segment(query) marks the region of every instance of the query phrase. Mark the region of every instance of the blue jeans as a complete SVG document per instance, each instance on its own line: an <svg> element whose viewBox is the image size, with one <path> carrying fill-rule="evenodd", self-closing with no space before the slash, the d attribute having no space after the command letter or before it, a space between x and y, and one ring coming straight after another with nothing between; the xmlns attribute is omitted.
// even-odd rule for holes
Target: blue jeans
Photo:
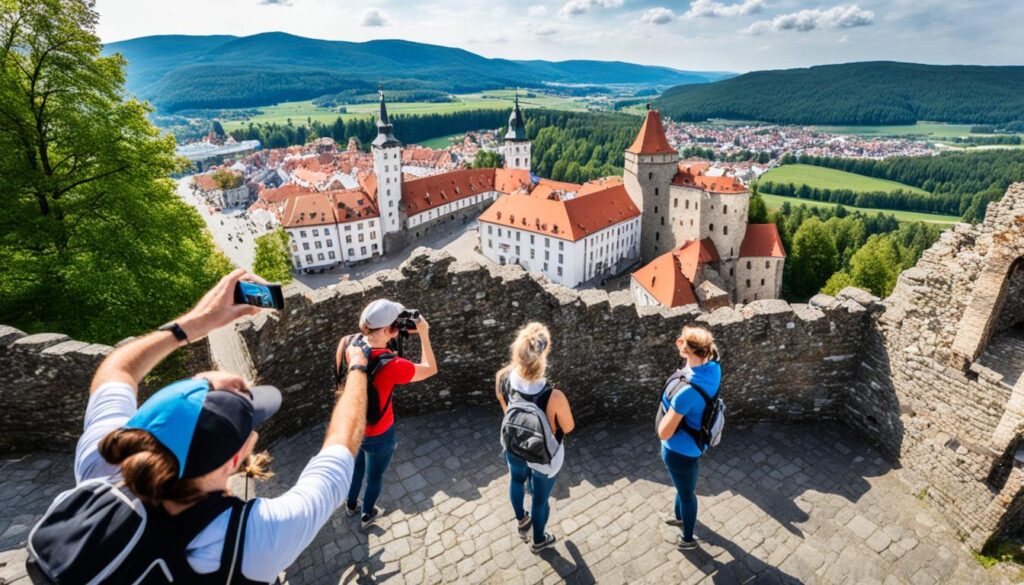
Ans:
<svg viewBox="0 0 1024 585"><path fill-rule="evenodd" d="M389 464L395 451L397 443L394 425L389 430L380 435L372 437L365 437L355 460L352 480L346 502L349 508L355 508L365 475L366 479L366 487L363 496L362 513L367 514L371 513L380 495L383 485L383 475Z"/></svg>
<svg viewBox="0 0 1024 585"><path fill-rule="evenodd" d="M675 519L683 522L682 530L684 539L692 540L697 515L698 503L696 492L696 487L699 469L699 458L686 456L675 452L662 446L661 456L676 489L676 494L674 510Z"/></svg>
<svg viewBox="0 0 1024 585"><path fill-rule="evenodd" d="M533 531L533 540L536 545L545 541L545 529L550 511L548 500L556 479L535 471L528 467L527 462L516 455L506 452L505 456L510 472L510 480L509 495L517 520L522 520L525 515L524 503L526 482L530 481L531 499L531 519Z"/></svg>

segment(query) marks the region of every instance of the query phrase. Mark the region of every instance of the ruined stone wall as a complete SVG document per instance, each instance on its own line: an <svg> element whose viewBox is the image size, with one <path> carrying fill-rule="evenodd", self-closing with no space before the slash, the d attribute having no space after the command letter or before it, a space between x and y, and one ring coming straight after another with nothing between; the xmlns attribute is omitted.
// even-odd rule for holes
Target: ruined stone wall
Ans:
<svg viewBox="0 0 1024 585"><path fill-rule="evenodd" d="M995 324L972 360L954 341L965 332L984 329L977 316L996 321L1014 318L1022 300L1020 286L1005 282L1011 264L1024 253L1024 183L1013 186L1000 203L990 205L987 221L977 226L962 224L946 232L915 266L902 274L892 295L885 300L856 377L858 384L845 404L844 419L894 457L918 479L920 494L945 512L951 523L972 546L979 548L1015 508L1010 506L1024 484L1024 470L1014 457L1024 418L1019 373L1024 364L1013 364L1012 353L991 354L989 342L1007 328ZM1004 291L1001 302L995 302L999 289Z"/></svg>
<svg viewBox="0 0 1024 585"><path fill-rule="evenodd" d="M11 327L0 325L0 452L58 451L72 449L80 436L92 376L102 360L114 349L110 346L73 340L64 334L46 333L30 335ZM146 380L141 391L143 399L157 388L184 375L211 369L209 344L204 340L180 350Z"/></svg>
<svg viewBox="0 0 1024 585"><path fill-rule="evenodd" d="M400 268L305 295L290 293L282 314L262 315L240 326L240 332L261 382L275 384L284 390L285 416L277 416L263 435L274 439L326 420L333 403L333 364L338 338L355 331L361 309L374 298L387 297L422 311L430 323L434 350L441 370L432 380L399 388L394 402L398 416L471 406L498 407L494 397L494 373L508 361L508 347L520 327L533 319L549 325L553 338L548 377L568 394L580 425L608 419L652 419L662 383L679 363L674 340L683 324L696 323L711 327L723 352L724 390L731 421L771 419L789 421L839 417L852 381L872 299L854 290L823 308L768 300L706 314L693 310L637 309L628 291L609 293L595 290L573 291L525 272L519 267L457 262L445 253L419 250ZM411 354L415 356L419 346L413 337Z"/></svg>

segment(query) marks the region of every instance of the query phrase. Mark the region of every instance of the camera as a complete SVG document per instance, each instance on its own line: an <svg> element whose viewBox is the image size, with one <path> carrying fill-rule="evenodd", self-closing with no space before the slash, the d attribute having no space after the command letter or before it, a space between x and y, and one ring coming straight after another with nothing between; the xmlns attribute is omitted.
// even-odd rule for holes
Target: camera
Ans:
<svg viewBox="0 0 1024 585"><path fill-rule="evenodd" d="M420 318L420 314L418 310L407 309L399 313L394 325L402 332L417 331L416 323Z"/></svg>

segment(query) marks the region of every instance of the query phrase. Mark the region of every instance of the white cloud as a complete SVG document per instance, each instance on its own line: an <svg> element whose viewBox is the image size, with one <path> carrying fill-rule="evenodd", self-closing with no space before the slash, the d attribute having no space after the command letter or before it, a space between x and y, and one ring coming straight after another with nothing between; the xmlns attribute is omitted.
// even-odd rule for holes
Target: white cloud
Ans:
<svg viewBox="0 0 1024 585"><path fill-rule="evenodd" d="M614 8L622 6L624 0L569 0L562 8L558 14L563 17L569 17L585 13L594 8Z"/></svg>
<svg viewBox="0 0 1024 585"><path fill-rule="evenodd" d="M874 21L875 15L872 11L862 9L855 4L834 7L826 10L818 9L805 9L798 12L776 16L770 20L757 21L742 31L747 34L758 35L769 32L788 31L806 32L817 29L826 29L849 28L871 25Z"/></svg>
<svg viewBox="0 0 1024 585"><path fill-rule="evenodd" d="M375 8L371 8L364 11L362 15L361 25L368 27L381 27L386 25L389 18L387 14Z"/></svg>
<svg viewBox="0 0 1024 585"><path fill-rule="evenodd" d="M533 5L529 7L527 12L529 16L534 17L543 15L547 13L547 8L543 5Z"/></svg>
<svg viewBox="0 0 1024 585"><path fill-rule="evenodd" d="M759 13L764 8L765 0L744 0L737 4L727 4L713 0L694 0L691 4L689 9L683 16L689 19L700 17L713 18L722 17L726 18Z"/></svg>
<svg viewBox="0 0 1024 585"><path fill-rule="evenodd" d="M645 24L662 25L670 22L676 17L672 10L662 7L657 7L648 10L641 16L640 21Z"/></svg>
<svg viewBox="0 0 1024 585"><path fill-rule="evenodd" d="M544 26L537 29L533 31L534 35L542 37L551 36L557 34L558 30L553 27L548 26Z"/></svg>

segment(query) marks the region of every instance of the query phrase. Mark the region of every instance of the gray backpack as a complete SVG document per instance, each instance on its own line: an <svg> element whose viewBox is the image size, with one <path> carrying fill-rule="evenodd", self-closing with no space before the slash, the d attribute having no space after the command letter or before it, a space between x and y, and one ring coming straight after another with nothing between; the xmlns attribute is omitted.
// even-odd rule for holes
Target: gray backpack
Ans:
<svg viewBox="0 0 1024 585"><path fill-rule="evenodd" d="M684 431L691 436L700 450L705 451L709 448L717 446L720 442L725 422L726 405L718 393L713 399L702 387L691 381L688 381L679 374L674 374L668 380L663 388L655 421L655 431L659 428L673 398L688 386L692 388L700 394L706 404L702 416L700 429L692 429L687 424L685 418L680 421L676 432Z"/></svg>
<svg viewBox="0 0 1024 585"><path fill-rule="evenodd" d="M500 440L504 449L530 463L549 464L560 446L552 430L547 415L537 404L540 398L553 390L549 384L537 395L524 395L509 386L507 377L501 383L505 394L508 398L506 411L501 427Z"/></svg>

